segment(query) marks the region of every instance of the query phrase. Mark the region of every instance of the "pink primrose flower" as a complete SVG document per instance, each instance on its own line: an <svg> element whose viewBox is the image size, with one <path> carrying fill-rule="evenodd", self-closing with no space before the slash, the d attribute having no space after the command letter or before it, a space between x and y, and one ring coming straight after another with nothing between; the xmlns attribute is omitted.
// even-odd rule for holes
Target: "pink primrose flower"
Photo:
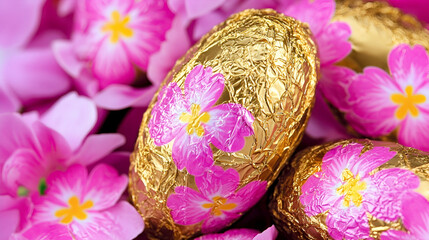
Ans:
<svg viewBox="0 0 429 240"><path fill-rule="evenodd" d="M5 189L0 188L0 194L8 194L14 197L28 195L35 192L42 192L46 185L45 179L52 172L59 169L64 169L68 166L77 163L84 165L89 165L103 158L116 148L124 143L124 138L119 134L108 134L88 135L97 120L96 106L88 99L84 97L78 97L75 93L70 93L61 99L47 112L42 117L28 115L24 116L14 113L0 114L0 131L3 135L0 147L0 165L2 185Z"/></svg>
<svg viewBox="0 0 429 240"><path fill-rule="evenodd" d="M423 240L428 238L429 234L429 227L428 223L429 217L429 201L419 194L414 192L410 192L409 194L404 194L402 198L402 204L401 209L402 217L402 221L404 225L408 232L401 231L395 230L389 230L381 234L381 240L399 240L403 239L418 240Z"/></svg>
<svg viewBox="0 0 429 240"><path fill-rule="evenodd" d="M77 89L82 93L93 98L97 105L105 109L114 110L122 109L131 106L146 106L157 89L158 85L139 89L130 86L136 79L136 68L146 71L150 56L158 51L168 29L170 28L173 16L164 1L152 0L135 1L131 0L110 0L106 1L96 0L79 0L77 2L75 30L71 41L57 41L53 46L56 58L65 71L74 78Z"/></svg>
<svg viewBox="0 0 429 240"><path fill-rule="evenodd" d="M30 239L134 239L144 229L144 224L142 219L133 206L125 201L118 201L127 186L128 179L126 175L119 176L115 169L107 165L101 164L97 166L88 174L86 168L80 165L74 165L70 167L64 172L55 172L50 175L47 180L48 187L44 196L36 195L32 197L34 204L33 214L31 218L31 227L23 232L22 237Z"/></svg>
<svg viewBox="0 0 429 240"><path fill-rule="evenodd" d="M174 82L163 88L158 97L158 101L152 110L152 117L149 122L148 127L155 144L159 146L167 144L174 140L172 151L172 157L178 169L182 170L185 166L189 174L198 176L204 173L206 169L213 165L213 155L209 144L211 143L220 150L228 152L235 152L241 150L244 146L246 136L250 136L254 134L252 124L254 120L253 116L249 111L239 104L235 103L230 103L214 106L224 90L224 79L223 75L219 73L213 75L211 67L204 68L202 65L198 65L187 75L184 86L184 94L179 86Z"/></svg>
<svg viewBox="0 0 429 240"><path fill-rule="evenodd" d="M195 239L198 240L251 240L273 240L277 238L278 233L274 225L265 230L264 232L260 233L257 231L253 229L233 229L229 230L224 233L208 234Z"/></svg>
<svg viewBox="0 0 429 240"><path fill-rule="evenodd" d="M394 48L389 55L388 60L391 75L376 67L368 67L364 69L364 73L359 75L353 80L348 89L350 97L349 100L351 107L346 117L352 127L356 129L361 134L372 137L378 137L389 134L394 131L398 130L397 134L398 142L404 145L417 148L423 151L429 151L429 126L427 123L429 120L429 58L423 46L417 45L413 48L405 44L401 44Z"/></svg>
<svg viewBox="0 0 429 240"><path fill-rule="evenodd" d="M376 147L362 154L363 144L352 143L344 147L339 146L326 153L322 162L321 171L316 173L309 178L302 187L301 203L305 206L305 211L308 216L313 216L328 211L326 222L329 234L335 239L361 239L369 237L369 227L367 213L379 219L386 221L393 221L400 217L400 196L418 187L420 182L418 177L408 170L397 168L385 169L373 174L371 172L394 157L396 153L385 147Z"/></svg>
<svg viewBox="0 0 429 240"><path fill-rule="evenodd" d="M171 210L172 219L178 224L183 225L190 225L202 222L202 232L205 233L215 232L225 227L258 202L265 192L267 184L265 181L254 181L249 183L237 191L240 181L239 173L234 169L229 169L225 171L220 166L214 166L201 176L195 177L195 182L199 191L197 191L185 186L179 186L175 188L175 193L170 195L167 201L167 205Z"/></svg>
<svg viewBox="0 0 429 240"><path fill-rule="evenodd" d="M410 14L414 15L420 19L422 21L426 23L429 23L429 16L427 13L429 10L429 6L427 1L425 0L386 0L393 6L399 8L403 11Z"/></svg>

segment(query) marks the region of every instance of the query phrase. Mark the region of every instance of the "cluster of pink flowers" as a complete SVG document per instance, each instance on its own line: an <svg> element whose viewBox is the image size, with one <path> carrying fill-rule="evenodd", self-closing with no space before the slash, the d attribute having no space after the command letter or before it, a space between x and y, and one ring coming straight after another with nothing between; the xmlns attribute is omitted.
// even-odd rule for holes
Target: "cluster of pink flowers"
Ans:
<svg viewBox="0 0 429 240"><path fill-rule="evenodd" d="M133 239L144 230L143 220L126 199L128 159L134 145L142 115L167 73L186 51L214 26L235 13L250 8L270 8L308 23L318 46L321 63L321 79L317 90L316 105L306 131L309 137L328 140L350 137L330 112L325 99L345 113L345 118L358 133L373 138L397 132L399 143L427 151L429 131L429 57L421 46L398 45L389 55L390 74L371 66L361 74L334 65L352 51L348 39L352 31L346 23L331 22L335 9L335 0L39 0L23 1L1 0L0 5L0 131L2 135L0 146L0 239ZM250 111L236 103L216 104L224 89L224 76L207 66L197 66L188 74L183 89L174 83L167 84L160 93L149 124L150 134L157 146L172 143L173 160L178 168L195 176L196 189L178 185L167 201L173 220L182 225L201 224L204 233L219 231L255 204L266 191L266 182L257 180L239 188L241 177L235 169L223 169L214 165L212 147L229 153L243 149L245 138L254 134L252 126L254 119ZM412 212L414 205L407 204L413 195L399 192L414 188L417 180L407 172L395 170L374 175L368 173L387 160L392 153L382 149L374 149L359 158L384 155L358 171L356 157L341 168L322 167L331 189L344 182L347 175L364 183L355 187L366 189L359 207L356 195L332 196L332 192L321 192L307 184L302 200L307 206L307 213L313 215L331 208L327 223L350 221L341 216L353 216L358 230L354 233L367 236L368 225L362 217L366 212L389 221L405 211ZM378 201L374 191L383 185L382 174L390 174L408 179L408 183L387 189L390 194L403 197L402 203L386 210L375 207ZM402 219L409 232L388 231L382 237L399 238L405 234L416 236L423 233L422 221L428 217L428 202L419 195L417 205L427 210L402 215ZM261 234L251 229L230 230L220 235L206 235L200 239L274 239L277 233L273 226ZM423 21L429 21L426 13L429 5L423 0L388 0L391 4L417 16ZM326 196L327 201L321 208L311 204L315 193ZM320 176L316 175L308 181L318 185ZM332 232L333 236L346 236L349 232ZM358 154L359 145L349 151Z"/></svg>

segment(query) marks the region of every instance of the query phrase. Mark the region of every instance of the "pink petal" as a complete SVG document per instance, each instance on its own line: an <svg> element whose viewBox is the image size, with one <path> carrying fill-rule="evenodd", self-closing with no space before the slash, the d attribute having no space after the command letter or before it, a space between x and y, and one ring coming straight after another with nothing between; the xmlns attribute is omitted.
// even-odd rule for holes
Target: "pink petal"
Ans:
<svg viewBox="0 0 429 240"><path fill-rule="evenodd" d="M43 223L37 224L32 226L24 232L21 235L27 239L38 240L52 239L65 240L71 240L75 239L73 235L69 232L69 229L67 225L53 223L51 222L45 222Z"/></svg>
<svg viewBox="0 0 429 240"><path fill-rule="evenodd" d="M120 134L99 134L95 135L91 135L86 138L79 149L78 149L76 154L68 162L69 164L78 163L87 166L94 163L99 160L105 157L109 154L114 150L125 143L125 138Z"/></svg>
<svg viewBox="0 0 429 240"><path fill-rule="evenodd" d="M173 18L173 15L169 9L165 0L159 1L150 0L152 1L142 1L135 3L133 10L130 12L131 20L128 26L134 30L134 34L132 38L123 39L124 46L133 63L135 64L144 70L146 70L148 65L148 61L151 55L160 49L161 44L165 39L166 33L171 26Z"/></svg>
<svg viewBox="0 0 429 240"><path fill-rule="evenodd" d="M127 186L128 180L127 176L123 175L119 176L116 170L109 166L108 165L100 164L93 169L90 174L86 185L84 198L83 202L90 200L95 204L91 209L91 211L97 211L106 209L112 207L117 202Z"/></svg>
<svg viewBox="0 0 429 240"><path fill-rule="evenodd" d="M409 170L397 168L393 168L391 169L385 169L376 173L371 176L371 181L376 187L376 189L368 189L363 196L363 206L372 216L385 221L393 221L397 219L401 216L401 201L397 200L404 194L418 187L420 183L419 177Z"/></svg>
<svg viewBox="0 0 429 240"><path fill-rule="evenodd" d="M36 30L38 26L40 20L40 16L44 0L35 0L33 1L0 1L0 46L6 48L10 48L22 46L29 41L32 36Z"/></svg>
<svg viewBox="0 0 429 240"><path fill-rule="evenodd" d="M352 114L348 116L348 120L353 127L360 124L364 128L362 133L366 135L375 137L387 134L394 130L399 123L394 114L398 106L391 101L391 96L393 93L402 92L398 85L394 83L386 73L380 69L373 67L366 67L363 75L359 75L350 85L349 90L351 106L351 111L359 117L355 118ZM366 121L361 123L358 118L362 118ZM373 128L366 127L367 124Z"/></svg>
<svg viewBox="0 0 429 240"><path fill-rule="evenodd" d="M356 143L350 143L344 147L338 146L334 148L327 152L323 158L322 171L326 171L331 177L335 178L339 181L341 181L341 176L343 171L347 168L352 171L353 170L357 171L357 169L352 169L353 166L357 164L360 160L361 151L363 150L364 146L360 144ZM357 172L353 172L353 174L357 175Z"/></svg>
<svg viewBox="0 0 429 240"><path fill-rule="evenodd" d="M331 141L350 138L350 136L347 132L346 128L336 119L328 105L325 100L324 100L320 91L316 90L316 99L315 104L308 122L305 132L309 136L314 139L320 139L323 141Z"/></svg>
<svg viewBox="0 0 429 240"><path fill-rule="evenodd" d="M312 1L308 0L304 0L302 1L298 1L291 5L283 5L287 8L281 12L285 14L285 15L293 17L300 21L308 23L313 34L317 37L325 26L329 23L334 13L335 9L335 1L331 0L316 0Z"/></svg>
<svg viewBox="0 0 429 240"><path fill-rule="evenodd" d="M219 166L214 166L208 171L207 171L201 176L195 178L195 182L199 191L203 194L202 195L209 199L214 199L212 198L218 196L226 198L234 194L239 184L240 180L238 172L234 169L230 168L225 171Z"/></svg>
<svg viewBox="0 0 429 240"><path fill-rule="evenodd" d="M429 10L428 5L426 0L388 0L389 3L393 6L399 8L406 13L412 14L416 16L422 21L426 22L427 24L429 21L429 15L428 17L427 13Z"/></svg>
<svg viewBox="0 0 429 240"><path fill-rule="evenodd" d="M253 239L259 232L253 229L233 229L229 230L224 233L220 233L208 234L195 239L196 240L236 240L249 239ZM264 238L267 240L270 238Z"/></svg>
<svg viewBox="0 0 429 240"><path fill-rule="evenodd" d="M226 1L224 0L184 0L185 2L186 11L188 18L194 18L202 16L214 10L220 6Z"/></svg>
<svg viewBox="0 0 429 240"><path fill-rule="evenodd" d="M261 233L257 235L252 239L254 240L275 240L277 238L278 232L274 225L272 225L272 226L268 228Z"/></svg>
<svg viewBox="0 0 429 240"><path fill-rule="evenodd" d="M20 106L20 103L16 96L13 95L10 90L7 90L2 87L0 87L0 103L1 101L0 108L0 113L17 112Z"/></svg>
<svg viewBox="0 0 429 240"><path fill-rule="evenodd" d="M64 204L67 206L68 201L72 196L76 196L77 198L81 200L85 194L85 186L87 186L87 179L88 173L86 168L80 165L74 165L70 167L64 172L60 171L53 172L48 178L47 181L47 187L46 196L52 199L52 202L56 202L58 204Z"/></svg>
<svg viewBox="0 0 429 240"><path fill-rule="evenodd" d="M301 188L302 194L300 197L301 204L305 206L305 211L308 216L314 216L318 214L322 213L334 207L336 203L340 198L336 192L336 185L341 182L334 178L329 175L325 175L325 172L321 172L313 175L308 178Z"/></svg>
<svg viewBox="0 0 429 240"><path fill-rule="evenodd" d="M63 97L54 104L49 111L42 116L41 120L44 124L60 133L68 142L72 150L76 150L82 143L84 139L94 126L97 120L97 110L95 104L89 99L85 97L79 96L76 93L72 92Z"/></svg>
<svg viewBox="0 0 429 240"><path fill-rule="evenodd" d="M112 84L101 91L94 96L94 102L100 107L109 110L120 110L128 107L135 106L148 106L154 94L159 88L154 86L146 87L141 89L137 89L126 85Z"/></svg>
<svg viewBox="0 0 429 240"><path fill-rule="evenodd" d="M166 40L162 43L159 51L151 55L148 65L147 70L147 75L151 82L155 85L159 86L166 76L168 72L172 69L176 61L189 49L191 45L189 37L185 27L182 24L179 18L177 16L172 24L172 26L166 35Z"/></svg>
<svg viewBox="0 0 429 240"><path fill-rule="evenodd" d="M180 88L177 84L173 82L167 86L162 89L158 96L158 101L153 108L151 114L152 116L149 122L148 126L150 133L151 137L154 139L154 143L159 146L169 143L173 139L178 136L179 131L186 125L180 121L180 117L184 111L186 112L185 102Z"/></svg>
<svg viewBox="0 0 429 240"><path fill-rule="evenodd" d="M121 122L118 128L117 132L125 136L126 140L125 144L121 146L120 150L129 151L133 151L137 138L142 119L143 114L146 112L147 108L143 107L141 108L133 108L129 111L127 113L123 120Z"/></svg>
<svg viewBox="0 0 429 240"><path fill-rule="evenodd" d="M78 78L80 74L84 67L84 63L78 60L78 59L74 51L74 46L72 42L65 40L56 40L52 45L52 50L56 60L63 70L67 72L68 74L74 78Z"/></svg>
<svg viewBox="0 0 429 240"><path fill-rule="evenodd" d="M189 105L193 104L197 104L201 106L201 112L205 112L210 107L215 104L223 92L225 79L221 73L218 73L213 75L211 67L204 68L201 64L195 67L194 67L187 76L185 82L185 94L186 100Z"/></svg>
<svg viewBox="0 0 429 240"><path fill-rule="evenodd" d="M175 223L183 225L191 225L202 221L210 216L210 208L204 208L201 206L205 203L210 203L211 201L203 196L198 192L190 188L183 186L179 186L175 188L175 193L170 195L167 200L167 207L171 209L171 215Z"/></svg>
<svg viewBox="0 0 429 240"><path fill-rule="evenodd" d="M19 211L17 210L7 210L5 211L1 211L0 214L0 226L2 226L0 229L0 239L9 239L10 236L15 232L18 227L20 218L19 217Z"/></svg>
<svg viewBox="0 0 429 240"><path fill-rule="evenodd" d="M337 108L342 111L348 111L350 108L349 95L349 91L350 85L354 80L357 76L355 72L350 69L345 67L333 66L326 66L321 69L322 76L319 82L318 87L321 91L326 99Z"/></svg>
<svg viewBox="0 0 429 240"><path fill-rule="evenodd" d="M403 195L402 199L402 203L401 212L403 216L402 220L405 226L410 232L414 236L418 239L424 239L428 236L429 232L429 226L427 225L429 218L429 204L428 200L421 195L417 193L413 192L408 193Z"/></svg>
<svg viewBox="0 0 429 240"><path fill-rule="evenodd" d="M429 81L429 58L425 50L425 48L420 45L417 45L412 48L406 44L402 44L395 47L390 53L388 58L388 62L391 74L396 82L400 85L400 89L405 89L405 87L409 85L414 86L417 88L422 84Z"/></svg>
<svg viewBox="0 0 429 240"><path fill-rule="evenodd" d="M240 214L227 212L222 212L224 213L220 216L211 216L205 221L204 222L202 226L202 232L205 233L209 233L216 232L226 227L232 223L232 222L240 217Z"/></svg>
<svg viewBox="0 0 429 240"><path fill-rule="evenodd" d="M58 8L58 15L62 17L66 16L70 14L74 11L76 3L77 0L60 0L60 2Z"/></svg>
<svg viewBox="0 0 429 240"><path fill-rule="evenodd" d="M349 239L368 239L370 231L366 214L362 209L353 206L340 210L334 212L332 211L328 214L326 219L326 223L328 227L328 231L331 237L336 240Z"/></svg>
<svg viewBox="0 0 429 240"><path fill-rule="evenodd" d="M99 48L94 58L92 70L93 70L94 76L100 80L100 87L104 88L112 84L130 84L134 81L135 75L135 71L132 65L123 43L120 42L116 43L111 43L109 39L104 39L100 44Z"/></svg>
<svg viewBox="0 0 429 240"><path fill-rule="evenodd" d="M350 166L349 170L355 174L359 174L361 179L366 177L374 170L394 157L398 153L394 151L390 151L390 148L386 147L374 147L374 148L362 154L359 158L359 160L354 162L349 165Z"/></svg>
<svg viewBox="0 0 429 240"><path fill-rule="evenodd" d="M252 181L240 189L235 195L228 199L229 201L227 202L236 203L237 207L231 210L231 212L239 213L247 211L249 209L259 201L265 193L266 191L267 186L267 182L265 181ZM248 197L251 196L253 197Z"/></svg>
<svg viewBox="0 0 429 240"><path fill-rule="evenodd" d="M5 80L7 80L8 84L17 96L26 104L31 103L32 101L49 98L56 97L64 93L69 90L71 83L69 79L57 63L50 48L46 48L42 49L29 49L17 53L8 59L8 61L5 66L4 73ZM21 70L25 68L25 72Z"/></svg>
<svg viewBox="0 0 429 240"><path fill-rule="evenodd" d="M346 57L350 53L352 48L350 42L348 42L348 39L351 35L351 29L347 23L339 22L334 22L326 26L317 37L317 43L319 51L321 64L323 66L329 65L337 62Z"/></svg>
<svg viewBox="0 0 429 240"><path fill-rule="evenodd" d="M195 20L195 25L193 29L192 38L197 40L201 38L204 34L208 33L213 27L222 22L228 17L226 14L221 13L218 11L214 11L200 17L196 19Z"/></svg>
<svg viewBox="0 0 429 240"><path fill-rule="evenodd" d="M383 232L380 237L381 240L397 240L410 239L411 236L407 232L395 230L389 230L384 232Z"/></svg>
<svg viewBox="0 0 429 240"><path fill-rule="evenodd" d="M189 135L184 128L182 131L178 132L177 136L174 141L172 151L172 157L178 169L181 170L185 167L189 174L196 176L202 175L207 169L213 165L213 154L208 141L206 137L199 137L195 134Z"/></svg>
<svg viewBox="0 0 429 240"><path fill-rule="evenodd" d="M407 116L405 120L402 123L399 128L398 137L398 142L403 145L411 147L418 149L422 151L429 151L429 126L427 121L429 113L421 113L419 117L415 118L411 116Z"/></svg>
<svg viewBox="0 0 429 240"><path fill-rule="evenodd" d="M32 193L37 192L39 183L41 179L46 173L47 168L47 164L43 162L35 152L29 149L17 149L9 158L5 163L2 170L2 180L6 187L7 186L11 194L16 194L19 186L23 186L27 188Z"/></svg>
<svg viewBox="0 0 429 240"><path fill-rule="evenodd" d="M129 173L130 162L129 161L131 152L120 151L116 151L108 155L99 161L102 163L107 164L113 167L117 170L119 174L125 174L125 175ZM88 167L91 169L92 165Z"/></svg>
<svg viewBox="0 0 429 240"><path fill-rule="evenodd" d="M0 145L0 163L4 162L14 151L20 148L34 149L37 151L38 148L37 141L34 134L28 126L18 114L11 113L9 114L4 114L0 115L0 131L2 134Z"/></svg>
<svg viewBox="0 0 429 240"><path fill-rule="evenodd" d="M223 151L230 152L235 152L240 150L244 147L245 137L253 135L254 133L252 125L254 120L253 115L246 109L239 104L231 103L216 106L208 111L210 118L209 122L204 125L212 144L216 147Z"/></svg>

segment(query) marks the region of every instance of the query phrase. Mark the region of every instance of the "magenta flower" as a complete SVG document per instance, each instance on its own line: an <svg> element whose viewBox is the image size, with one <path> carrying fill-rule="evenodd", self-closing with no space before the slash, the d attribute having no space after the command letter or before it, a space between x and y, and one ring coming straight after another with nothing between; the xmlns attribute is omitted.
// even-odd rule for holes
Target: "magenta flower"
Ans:
<svg viewBox="0 0 429 240"><path fill-rule="evenodd" d="M402 221L408 232L406 232L395 230L389 230L381 234L381 240L399 240L403 239L420 240L426 239L429 235L429 227L428 223L429 217L429 201L421 195L415 192L411 192L403 195L402 200L401 212L402 214Z"/></svg>
<svg viewBox="0 0 429 240"><path fill-rule="evenodd" d="M339 146L326 153L322 162L321 171L316 173L309 178L302 187L301 203L305 206L305 211L308 216L313 216L328 211L326 222L329 234L335 239L363 239L369 237L369 226L366 212L379 219L386 221L393 221L400 217L400 201L398 201L402 194L407 193L411 190L418 187L420 182L418 177L408 170L397 168L385 169L373 174L371 172L394 157L396 153L385 147L376 147L362 154L363 144L352 143L344 147Z"/></svg>
<svg viewBox="0 0 429 240"><path fill-rule="evenodd" d="M358 76L353 80L348 89L350 96L349 100L351 107L347 115L347 119L350 123L359 133L372 137L378 137L389 134L398 128L397 138L399 143L425 151L429 151L429 128L427 123L429 119L429 58L425 50L422 46L418 45L411 49L408 45L402 44L394 48L389 55L388 60L391 76L382 70L376 67L368 67L364 69L364 73Z"/></svg>
<svg viewBox="0 0 429 240"><path fill-rule="evenodd" d="M68 166L77 163L84 165L89 165L103 158L116 148L124 143L124 138L119 134L108 134L88 135L94 126L97 119L96 107L90 100L84 97L79 97L72 92L61 99L47 112L41 117L30 115L23 116L12 113L0 115L0 132L2 132L2 142L0 146L0 166L2 183L0 189L0 194L6 193L14 197L19 196L26 196L35 192L42 192L46 184L45 179L52 171L64 169Z"/></svg>
<svg viewBox="0 0 429 240"><path fill-rule="evenodd" d="M175 193L170 195L167 201L167 205L171 210L172 219L178 224L183 225L190 225L202 222L202 233L216 232L231 223L256 203L262 197L266 190L267 183L264 181L254 181L249 183L237 191L240 180L238 172L234 169L229 169L225 171L220 167L214 166L209 170L204 172L202 176L195 177L195 182L199 192L185 186L179 186L175 188Z"/></svg>
<svg viewBox="0 0 429 240"><path fill-rule="evenodd" d="M386 0L393 6L399 8L406 13L412 14L419 18L422 21L429 23L429 17L427 13L429 10L429 5L428 5L426 0Z"/></svg>
<svg viewBox="0 0 429 240"><path fill-rule="evenodd" d="M264 232L260 233L257 231L253 229L233 229L229 230L224 233L222 233L208 234L195 239L196 240L240 240L244 239L259 240L275 240L278 234L278 233L274 225L265 230Z"/></svg>
<svg viewBox="0 0 429 240"><path fill-rule="evenodd" d="M56 57L59 63L74 79L79 92L93 98L97 105L103 108L116 110L132 106L146 106L159 86L137 89L130 86L136 79L136 68L146 71L150 56L158 51L168 29L170 28L173 16L164 0L144 0L140 1L128 0L110 0L106 1L98 0L77 0L75 30L71 41L57 41L53 46Z"/></svg>
<svg viewBox="0 0 429 240"><path fill-rule="evenodd" d="M152 111L152 117L148 125L151 137L154 139L154 143L159 146L164 145L174 140L172 151L172 157L178 169L182 170L185 166L189 174L198 176L204 173L206 169L213 165L213 155L209 144L211 143L220 150L228 152L235 152L240 150L244 147L245 139L244 137L253 135L253 129L252 125L254 118L252 114L240 104L230 103L214 106L224 90L224 79L223 75L219 73L213 75L211 67L204 68L202 65L198 65L190 72L186 78L184 86L184 94L179 86L174 82L169 84L160 92L157 102Z"/></svg>
<svg viewBox="0 0 429 240"><path fill-rule="evenodd" d="M55 172L50 175L47 180L48 187L44 196L37 195L33 197L34 207L33 214L31 218L31 227L23 232L22 236L29 239L52 239L60 237L64 239L132 239L142 232L144 227L142 218L133 207L126 201L118 201L127 185L127 176L123 175L119 176L115 170L107 165L98 165L88 174L86 168L80 165L73 165L64 172Z"/></svg>

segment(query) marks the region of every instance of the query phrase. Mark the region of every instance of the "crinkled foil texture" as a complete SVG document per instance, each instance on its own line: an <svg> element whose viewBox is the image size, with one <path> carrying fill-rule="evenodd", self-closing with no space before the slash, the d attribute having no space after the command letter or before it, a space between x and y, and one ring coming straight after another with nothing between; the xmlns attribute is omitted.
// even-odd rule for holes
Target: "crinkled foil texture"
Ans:
<svg viewBox="0 0 429 240"><path fill-rule="evenodd" d="M223 23L217 26L188 51L176 64L163 83L163 86L174 80L183 89L186 76L196 66L201 64L205 67L212 67L214 73L222 73L225 78L225 88L216 105L227 103L239 103L252 113L255 118L253 125L255 135L246 138L244 148L240 151L232 153L223 152L211 146L215 164L225 169L232 168L236 169L240 176L240 188L252 181L259 180L267 181L268 187L274 181L300 141L313 104L319 64L316 54L316 48L307 26L293 19L269 10L247 10L232 16ZM145 232L149 238L162 239L183 239L198 235L201 230L201 223L188 226L176 225L170 215L170 210L166 205L167 197L173 193L176 186L186 186L197 190L193 177L184 170L178 171L171 157L172 143L157 147L151 138L147 126L151 116L151 111L157 100L157 93L143 117L135 150L131 156L130 179L129 187L132 201L145 220Z"/></svg>
<svg viewBox="0 0 429 240"><path fill-rule="evenodd" d="M291 161L290 165L284 168L279 178L269 205L270 211L276 224L276 228L291 239L332 239L329 234L326 224L326 220L327 212L311 217L307 216L304 211L305 207L301 204L300 199L302 192L301 188L310 176L321 170L322 160L325 154L330 150L338 146L345 146L351 143L358 143L364 145L363 153L375 147L388 147L392 151L398 152L392 159L374 170L373 174L383 169L394 168L401 168L410 170L420 178L420 187L414 190L429 199L429 154L412 148L405 147L397 143L366 140L351 139L346 140L308 148L298 153ZM367 214L370 228L370 238L379 239L381 233L390 229L407 231L400 220L389 222L385 222Z"/></svg>
<svg viewBox="0 0 429 240"><path fill-rule="evenodd" d="M362 72L363 68L367 66L375 66L383 69L388 72L387 57L390 51L397 45L401 43L405 43L411 45L419 44L424 46L429 51L429 33L419 21L414 17L410 15L402 13L399 9L392 7L384 2L366 2L359 0L337 0L337 6L333 21L341 21L349 24L352 30L352 34L349 40L352 45L352 51L347 58L343 60L340 64L353 69L358 72Z"/></svg>

